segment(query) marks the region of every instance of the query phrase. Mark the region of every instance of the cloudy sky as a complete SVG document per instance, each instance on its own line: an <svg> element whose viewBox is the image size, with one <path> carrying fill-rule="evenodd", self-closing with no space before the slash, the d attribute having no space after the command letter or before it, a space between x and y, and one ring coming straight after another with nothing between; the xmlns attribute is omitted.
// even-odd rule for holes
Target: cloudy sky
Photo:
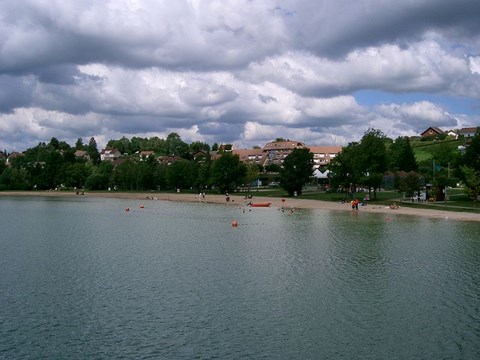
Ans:
<svg viewBox="0 0 480 360"><path fill-rule="evenodd" d="M477 0L190 0L0 0L0 150L21 151L55 137L72 145L81 137L86 144L93 135L101 148L109 139L158 136L162 138L175 131L187 142L233 143L242 148L260 145L279 137L303 141L311 145L343 145L359 139L368 128L380 129L389 137L418 134L431 125L446 129L480 125L480 7Z"/></svg>

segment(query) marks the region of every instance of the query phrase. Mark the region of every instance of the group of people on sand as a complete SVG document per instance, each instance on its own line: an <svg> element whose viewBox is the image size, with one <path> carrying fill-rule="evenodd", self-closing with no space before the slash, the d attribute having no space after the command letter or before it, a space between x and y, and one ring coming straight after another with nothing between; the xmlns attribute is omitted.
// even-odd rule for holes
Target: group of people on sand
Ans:
<svg viewBox="0 0 480 360"><path fill-rule="evenodd" d="M205 193L200 192L198 195L195 195L195 199L199 201L200 202L206 202L205 197Z"/></svg>

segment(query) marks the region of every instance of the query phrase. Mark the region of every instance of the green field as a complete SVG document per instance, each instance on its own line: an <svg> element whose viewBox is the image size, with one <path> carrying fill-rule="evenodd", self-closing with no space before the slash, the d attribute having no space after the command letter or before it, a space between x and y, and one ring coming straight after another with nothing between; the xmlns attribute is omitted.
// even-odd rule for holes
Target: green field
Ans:
<svg viewBox="0 0 480 360"><path fill-rule="evenodd" d="M450 148L455 149L464 144L463 138L458 140L431 141L412 141L411 145L418 163L432 159L434 154L439 151L446 146Z"/></svg>
<svg viewBox="0 0 480 360"><path fill-rule="evenodd" d="M480 208L474 207L473 202L467 196L461 188L447 189L448 200L444 202L426 202L413 204L409 201L402 201L402 195L396 191L383 191L377 192L377 199L369 201L369 204L376 205L390 205L394 201L399 203L404 206L423 208L434 208L440 210L480 213ZM344 200L349 202L352 198L345 193L316 191L307 191L298 196L299 199L305 199L338 202ZM265 190L251 191L250 194L261 196L279 198L283 197L288 198L288 195L281 189L269 189ZM368 193L361 192L356 194L357 199L363 199Z"/></svg>

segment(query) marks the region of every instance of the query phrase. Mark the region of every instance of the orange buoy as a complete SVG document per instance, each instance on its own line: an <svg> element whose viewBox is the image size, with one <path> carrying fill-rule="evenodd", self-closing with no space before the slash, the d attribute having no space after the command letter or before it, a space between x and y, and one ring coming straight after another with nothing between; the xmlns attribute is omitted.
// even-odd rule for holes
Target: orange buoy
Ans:
<svg viewBox="0 0 480 360"><path fill-rule="evenodd" d="M231 226L233 227L237 227L238 225L237 221L233 220L235 221L232 221Z"/></svg>

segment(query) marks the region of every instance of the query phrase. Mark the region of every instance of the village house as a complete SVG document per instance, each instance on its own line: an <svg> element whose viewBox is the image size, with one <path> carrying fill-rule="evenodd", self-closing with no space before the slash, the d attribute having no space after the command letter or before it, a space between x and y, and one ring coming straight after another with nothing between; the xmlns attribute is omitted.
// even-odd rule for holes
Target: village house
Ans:
<svg viewBox="0 0 480 360"><path fill-rule="evenodd" d="M16 158L24 156L24 154L19 152L11 152L13 153L9 154L6 160L6 164L9 165L11 161L12 160Z"/></svg>
<svg viewBox="0 0 480 360"><path fill-rule="evenodd" d="M140 161L143 161L143 159L147 159L150 156L155 156L155 152L153 151L142 151L138 153L140 158Z"/></svg>
<svg viewBox="0 0 480 360"><path fill-rule="evenodd" d="M173 155L174 156L159 156L157 159L158 163L163 164L169 165L175 162L183 160L181 157Z"/></svg>
<svg viewBox="0 0 480 360"><path fill-rule="evenodd" d="M273 164L281 165L286 157L295 149L297 148L299 149L306 148L306 145L302 142L288 139L284 141L273 141L266 144L262 149L265 154L266 152L266 159L264 165L265 166Z"/></svg>
<svg viewBox="0 0 480 360"><path fill-rule="evenodd" d="M458 130L458 135L462 136L466 138L470 138L475 136L479 128L477 127L469 127L465 128L462 128Z"/></svg>
<svg viewBox="0 0 480 360"><path fill-rule="evenodd" d="M90 157L87 151L81 150L76 150L74 154L75 158L80 159L85 159L83 160L89 161L90 159Z"/></svg>
<svg viewBox="0 0 480 360"><path fill-rule="evenodd" d="M309 150L313 155L314 165L314 169L318 169L323 170L342 150L342 146L309 146Z"/></svg>
<svg viewBox="0 0 480 360"><path fill-rule="evenodd" d="M116 149L110 148L104 148L100 153L100 157L101 161L114 161L120 157L121 155L120 151Z"/></svg>
<svg viewBox="0 0 480 360"><path fill-rule="evenodd" d="M444 133L445 132L437 127L430 127L428 128L420 134L422 138L424 138L435 137Z"/></svg>
<svg viewBox="0 0 480 360"><path fill-rule="evenodd" d="M326 167L334 157L335 158L342 149L342 146L308 146L299 141L285 140L287 141L275 141L267 143L263 148L245 149L236 149L232 151L232 153L238 155L241 162L247 163L251 163L263 166L274 164L281 166L285 158L296 148L308 148L313 155L315 165L314 166L315 169L322 169Z"/></svg>
<svg viewBox="0 0 480 360"><path fill-rule="evenodd" d="M232 153L239 156L241 162L245 163L249 163L256 164L262 166L264 166L265 160L266 162L267 155L262 149L258 148L253 148L255 149L237 149L232 151Z"/></svg>

